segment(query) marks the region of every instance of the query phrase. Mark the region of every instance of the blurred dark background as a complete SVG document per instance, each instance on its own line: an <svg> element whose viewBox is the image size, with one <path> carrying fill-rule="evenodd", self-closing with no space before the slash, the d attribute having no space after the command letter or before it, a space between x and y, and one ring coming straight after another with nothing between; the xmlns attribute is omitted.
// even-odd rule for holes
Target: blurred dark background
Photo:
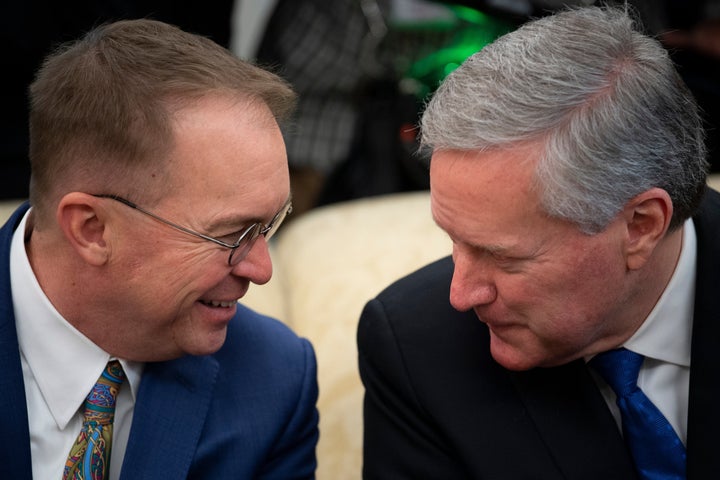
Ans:
<svg viewBox="0 0 720 480"><path fill-rule="evenodd" d="M0 43L5 64L3 69L4 87L0 91L2 109L0 113L0 198L27 198L30 169L27 157L28 142L27 123L27 90L42 59L58 45L77 38L94 26L111 20L148 17L166 21L207 36L224 45L229 46L232 29L231 23L234 0L214 0L210 2L174 2L170 0L105 0L101 1L85 0L26 0L6 3L0 16Z"/></svg>

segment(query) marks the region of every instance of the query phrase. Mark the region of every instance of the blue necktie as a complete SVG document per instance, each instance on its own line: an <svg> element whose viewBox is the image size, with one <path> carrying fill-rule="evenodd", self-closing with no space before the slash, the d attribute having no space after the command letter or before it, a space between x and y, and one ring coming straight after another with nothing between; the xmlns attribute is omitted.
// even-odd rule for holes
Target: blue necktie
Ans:
<svg viewBox="0 0 720 480"><path fill-rule="evenodd" d="M622 348L599 354L589 362L615 392L617 397L617 404L621 413L623 434L632 454L638 472L643 480L672 480L686 478L686 456L685 447L668 421L637 385L638 375L644 356Z"/></svg>

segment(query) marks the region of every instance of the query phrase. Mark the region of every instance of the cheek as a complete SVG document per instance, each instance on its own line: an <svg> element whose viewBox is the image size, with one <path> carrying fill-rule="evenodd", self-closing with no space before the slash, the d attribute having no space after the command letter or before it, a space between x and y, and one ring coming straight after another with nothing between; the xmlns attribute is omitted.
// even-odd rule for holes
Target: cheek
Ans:
<svg viewBox="0 0 720 480"><path fill-rule="evenodd" d="M536 301L550 304L550 316L548 320L552 329L564 335L571 336L577 335L581 336L592 335L602 329L613 309L622 289L624 269L620 259L599 248L588 250L588 254L577 256L555 269L549 280L539 293L546 298L537 297Z"/></svg>
<svg viewBox="0 0 720 480"><path fill-rule="evenodd" d="M570 266L573 278L568 283L574 281L576 290L582 294L580 298L614 299L613 291L621 288L626 271L626 265L622 256L605 245L596 245L587 250L587 254L579 257Z"/></svg>
<svg viewBox="0 0 720 480"><path fill-rule="evenodd" d="M158 249L156 245L138 245L136 249L125 256L126 260L120 267L125 281L129 284L134 285L135 297L148 299L150 303L156 303L159 308L168 309L178 308L186 297L197 296L217 283L226 275L224 259L217 249L201 244L175 244L169 242Z"/></svg>
<svg viewBox="0 0 720 480"><path fill-rule="evenodd" d="M523 274L502 276L497 283L499 297L511 308L526 310L530 321L536 318L542 318L545 323L564 322L571 318L576 322L591 321L591 317L596 317L613 305L612 299L617 297L616 293L622 286L624 270L624 264L619 256L610 254L608 250L600 245L590 245L581 249L568 249L556 256L555 260L546 261L530 268ZM545 315L538 315L538 310L545 311ZM563 328L561 323L557 328Z"/></svg>

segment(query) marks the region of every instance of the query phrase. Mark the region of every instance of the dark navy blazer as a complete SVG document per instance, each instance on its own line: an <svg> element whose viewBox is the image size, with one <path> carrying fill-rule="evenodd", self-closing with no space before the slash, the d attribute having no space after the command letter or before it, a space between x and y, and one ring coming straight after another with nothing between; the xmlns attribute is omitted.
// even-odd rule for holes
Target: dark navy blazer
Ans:
<svg viewBox="0 0 720 480"><path fill-rule="evenodd" d="M636 479L633 466L616 424L583 360L553 368L538 368L522 372L509 372L494 361L490 355L488 329L472 312L460 313L449 304L449 291L453 268L452 260L446 257L391 285L365 307L358 330L360 372L366 388L365 409L364 478L422 479L595 480ZM709 189L694 222L697 233L697 265L694 319L693 323L687 440L688 479L704 479L720 477L720 217L720 194Z"/></svg>

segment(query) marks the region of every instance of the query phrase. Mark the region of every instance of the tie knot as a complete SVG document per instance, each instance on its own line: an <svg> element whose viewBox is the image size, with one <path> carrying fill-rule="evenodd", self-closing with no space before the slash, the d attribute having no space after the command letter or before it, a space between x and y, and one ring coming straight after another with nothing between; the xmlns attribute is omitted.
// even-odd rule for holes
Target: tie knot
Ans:
<svg viewBox="0 0 720 480"><path fill-rule="evenodd" d="M121 385L125 378L124 372L119 362L117 360L109 362L91 391L86 398L84 409L85 422L96 422L97 424L106 425L113 421L117 394Z"/></svg>
<svg viewBox="0 0 720 480"><path fill-rule="evenodd" d="M642 355L623 348L613 350L601 353L595 356L589 363L611 387L618 397L626 396L636 388L640 368L644 359Z"/></svg>

